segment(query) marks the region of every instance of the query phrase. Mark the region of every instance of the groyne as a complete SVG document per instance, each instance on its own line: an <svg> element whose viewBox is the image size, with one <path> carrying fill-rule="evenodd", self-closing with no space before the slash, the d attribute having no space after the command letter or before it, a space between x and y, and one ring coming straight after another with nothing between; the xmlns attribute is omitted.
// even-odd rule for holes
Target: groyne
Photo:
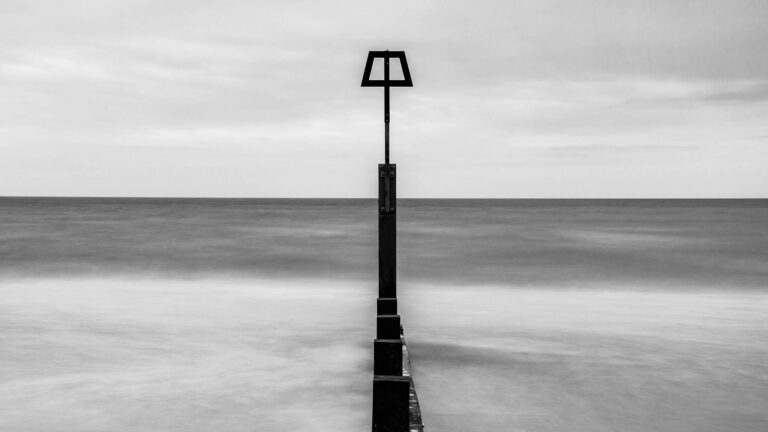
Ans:
<svg viewBox="0 0 768 432"><path fill-rule="evenodd" d="M384 148L385 164L378 164L378 198L379 286L378 290L376 336L374 343L374 365L372 431L377 432L423 431L420 409L414 386L410 361L397 308L396 247L396 165L390 163L389 152L389 96L390 86L411 87L412 83L404 51L369 51L361 86L366 87L384 87L384 115L385 131ZM390 80L389 62L392 57L398 59L403 71L403 80ZM374 80L370 78L373 62L377 57L384 61L384 80Z"/></svg>
<svg viewBox="0 0 768 432"><path fill-rule="evenodd" d="M415 387L413 374L412 373L412 368L404 335L401 326L401 338L403 342L403 351L402 374L410 378L409 395L409 431L414 432L423 432L424 427L421 415L421 411L418 398Z"/></svg>
<svg viewBox="0 0 768 432"><path fill-rule="evenodd" d="M424 428L422 419L420 406L414 382L413 371L402 326L397 325L399 337L390 339L378 338L374 341L374 373L372 430L376 432L422 432Z"/></svg>

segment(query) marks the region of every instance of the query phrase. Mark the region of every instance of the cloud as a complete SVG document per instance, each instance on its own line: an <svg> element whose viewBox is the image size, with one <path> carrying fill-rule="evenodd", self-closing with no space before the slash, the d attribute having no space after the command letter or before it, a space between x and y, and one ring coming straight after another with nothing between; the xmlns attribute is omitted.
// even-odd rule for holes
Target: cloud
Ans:
<svg viewBox="0 0 768 432"><path fill-rule="evenodd" d="M763 103L768 102L768 81L757 82L737 83L734 85L712 91L701 97L702 101L707 102L727 102L732 103L737 102L752 103Z"/></svg>
<svg viewBox="0 0 768 432"><path fill-rule="evenodd" d="M289 173L297 158L310 163L309 158L375 164L381 151L381 91L358 88L365 56L368 49L406 49L416 87L392 90L393 156L416 159L422 168L461 160L496 170L498 161L526 161L542 168L563 161L521 157L520 149L592 148L597 153L615 148L648 149L647 157L664 148L694 147L714 155L716 146L768 133L765 123L768 80L768 28L764 24L768 3L757 1L521 1L517 2L399 1L389 3L231 0L213 4L201 1L72 1L65 4L41 0L24 2L4 2L0 22L5 36L0 43L0 145L7 150L2 165L6 182L0 194L47 193L43 173L35 189L8 187L28 175L13 168L34 152L53 152L59 156L38 170L60 173L63 160L76 167L92 146L155 149L169 168L215 160L227 151L226 162L244 150L254 157L268 155ZM110 179L116 195L127 193L134 178L121 168L122 180ZM272 181L270 195L303 194L287 185L300 183ZM368 195L362 179L351 181L342 195ZM206 179L179 179L193 196ZM78 181L69 185L74 195L88 194L88 185ZM506 195L506 188L483 185L491 195ZM138 155L121 154L139 164L147 160ZM737 184L762 182L762 178L749 177ZM754 164L764 154L752 148ZM178 156L169 156L166 149L178 149ZM440 192L429 188L419 192L428 195ZM754 171L741 169L742 177Z"/></svg>

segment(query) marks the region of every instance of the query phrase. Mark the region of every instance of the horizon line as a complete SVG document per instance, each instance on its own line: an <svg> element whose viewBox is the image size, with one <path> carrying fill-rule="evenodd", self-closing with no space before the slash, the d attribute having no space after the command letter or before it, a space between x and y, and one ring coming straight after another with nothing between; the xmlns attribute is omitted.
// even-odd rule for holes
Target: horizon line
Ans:
<svg viewBox="0 0 768 432"><path fill-rule="evenodd" d="M290 197L268 196L257 197L235 196L117 196L95 195L0 195L0 199L13 198L47 198L70 199L182 199L235 200L264 199L295 200L377 200L377 197ZM397 200L767 200L768 197L401 197Z"/></svg>

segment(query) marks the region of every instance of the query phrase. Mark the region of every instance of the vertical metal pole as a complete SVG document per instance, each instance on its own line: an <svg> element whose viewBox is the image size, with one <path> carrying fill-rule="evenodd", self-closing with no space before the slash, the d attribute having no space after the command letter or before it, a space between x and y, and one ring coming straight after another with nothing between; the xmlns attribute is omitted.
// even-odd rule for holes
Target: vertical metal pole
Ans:
<svg viewBox="0 0 768 432"><path fill-rule="evenodd" d="M384 110L385 132L385 164L389 166L389 133L390 111L390 89L389 85L384 85ZM389 57L384 57L384 80L387 84L390 78L389 69Z"/></svg>

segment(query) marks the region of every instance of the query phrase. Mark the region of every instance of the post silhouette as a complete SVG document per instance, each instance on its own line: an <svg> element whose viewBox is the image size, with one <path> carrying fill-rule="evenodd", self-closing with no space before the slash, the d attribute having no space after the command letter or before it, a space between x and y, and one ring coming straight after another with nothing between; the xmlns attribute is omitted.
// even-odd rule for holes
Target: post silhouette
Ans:
<svg viewBox="0 0 768 432"><path fill-rule="evenodd" d="M412 82L404 51L371 51L368 55L361 87L384 87L384 164L378 164L379 268L379 283L377 305L377 321L376 338L374 342L374 370L372 427L373 432L405 432L412 429L413 405L418 413L418 404L409 371L410 364L404 367L407 356L402 335L402 328L397 309L396 256L396 164L390 164L389 152L390 148L390 87L412 87ZM371 80L370 75L375 58L382 58L384 63L384 80ZM399 58L404 78L400 80L390 80L390 58ZM421 427L420 413L418 414L418 423L415 427L420 431Z"/></svg>

